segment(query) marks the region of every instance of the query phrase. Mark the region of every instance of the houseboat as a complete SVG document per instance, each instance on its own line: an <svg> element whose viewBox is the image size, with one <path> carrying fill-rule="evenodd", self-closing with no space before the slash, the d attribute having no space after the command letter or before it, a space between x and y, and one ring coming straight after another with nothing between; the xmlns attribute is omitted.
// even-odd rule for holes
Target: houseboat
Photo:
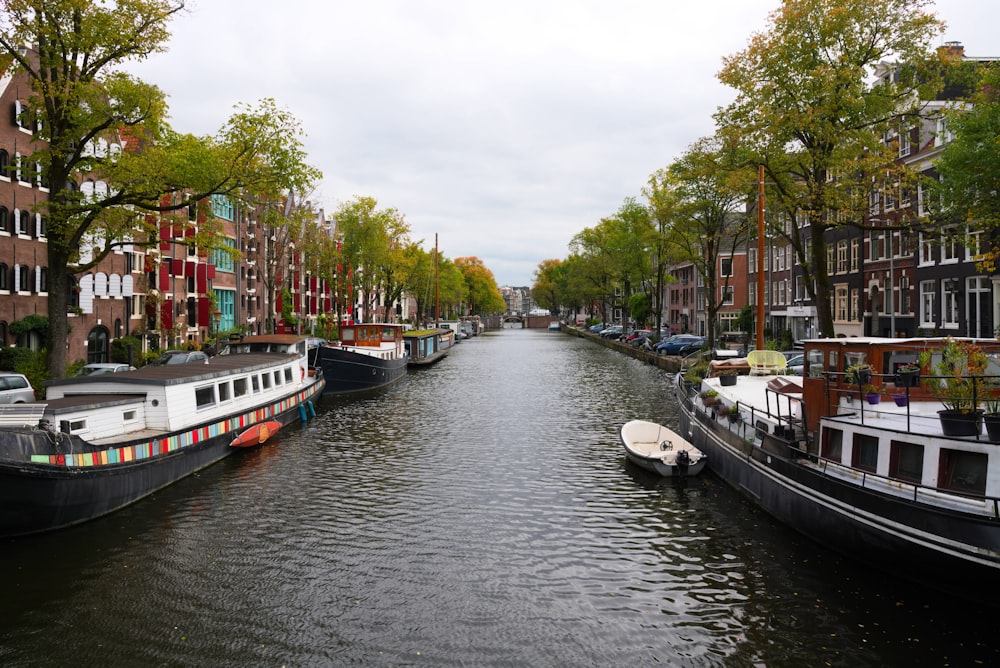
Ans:
<svg viewBox="0 0 1000 668"><path fill-rule="evenodd" d="M1000 344L994 340L923 338L902 339L842 338L806 341L804 376L785 376L777 369L748 367L750 374L738 376L736 384L723 384L714 363L701 381L679 373L676 380L682 434L707 455L709 468L779 520L836 551L924 585L970 596L1000 576L1000 431L983 430L983 409L998 410L997 394L1000 389ZM704 402L705 396L716 396L721 402Z"/></svg>
<svg viewBox="0 0 1000 668"><path fill-rule="evenodd" d="M451 347L451 343L454 339L454 333L451 329L434 328L432 329L412 330L404 332L403 338L410 367L421 367L431 365L447 355Z"/></svg>
<svg viewBox="0 0 1000 668"><path fill-rule="evenodd" d="M305 340L285 336L282 352L255 352L224 354L203 361L166 365L152 365L125 372L70 378L47 383L45 401L0 407L0 536L31 534L78 524L121 508L215 462L242 447L266 441L278 428L313 414L312 400L324 389L323 377L307 368Z"/></svg>
<svg viewBox="0 0 1000 668"><path fill-rule="evenodd" d="M404 377L407 369L408 358L403 338L404 325L381 323L342 324L339 329L339 340L319 346L311 354L315 356L315 366L321 369L326 383L325 392L329 394L341 394L369 390L392 384Z"/></svg>

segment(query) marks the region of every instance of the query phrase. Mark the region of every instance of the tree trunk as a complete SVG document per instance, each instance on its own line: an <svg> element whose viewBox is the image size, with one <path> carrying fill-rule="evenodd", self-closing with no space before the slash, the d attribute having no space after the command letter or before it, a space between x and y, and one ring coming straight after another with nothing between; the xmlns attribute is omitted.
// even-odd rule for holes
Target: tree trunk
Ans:
<svg viewBox="0 0 1000 668"><path fill-rule="evenodd" d="M56 244L48 244L48 267L49 271L48 302L49 338L46 360L50 379L60 379L65 377L68 351L68 326L67 307L69 300L70 283L68 279L68 258L63 254L58 252Z"/></svg>

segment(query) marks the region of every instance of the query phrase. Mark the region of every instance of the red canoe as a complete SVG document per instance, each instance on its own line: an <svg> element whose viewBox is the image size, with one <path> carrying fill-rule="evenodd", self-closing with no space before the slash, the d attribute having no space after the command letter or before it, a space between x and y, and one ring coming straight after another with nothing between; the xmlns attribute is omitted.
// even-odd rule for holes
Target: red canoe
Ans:
<svg viewBox="0 0 1000 668"><path fill-rule="evenodd" d="M283 426L279 421L268 421L259 423L248 429L231 442L231 447L250 447L255 445L262 444Z"/></svg>

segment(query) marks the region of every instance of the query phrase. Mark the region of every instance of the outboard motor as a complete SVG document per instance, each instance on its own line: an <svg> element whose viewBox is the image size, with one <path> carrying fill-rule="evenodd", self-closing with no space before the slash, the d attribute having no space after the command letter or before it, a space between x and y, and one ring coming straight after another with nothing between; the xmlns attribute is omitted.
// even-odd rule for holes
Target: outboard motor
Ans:
<svg viewBox="0 0 1000 668"><path fill-rule="evenodd" d="M688 469L690 464L690 456L688 451L683 449L678 451L675 460L675 465L677 469L677 474L681 477L686 477L688 473Z"/></svg>

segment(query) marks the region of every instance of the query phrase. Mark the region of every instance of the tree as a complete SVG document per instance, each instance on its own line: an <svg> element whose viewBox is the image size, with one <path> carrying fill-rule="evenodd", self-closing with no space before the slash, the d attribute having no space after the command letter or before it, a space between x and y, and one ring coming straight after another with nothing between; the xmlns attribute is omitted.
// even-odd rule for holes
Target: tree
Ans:
<svg viewBox="0 0 1000 668"><path fill-rule="evenodd" d="M494 275L479 258L472 256L455 258L455 265L463 275L467 289L469 314L482 314L503 313L506 304L497 286Z"/></svg>
<svg viewBox="0 0 1000 668"><path fill-rule="evenodd" d="M551 314L558 315L560 311L561 301L560 287L561 261L557 259L548 259L540 262L534 274L535 281L531 290L533 300L541 306L549 310Z"/></svg>
<svg viewBox="0 0 1000 668"><path fill-rule="evenodd" d="M40 205L47 219L48 309L52 345L46 358L52 378L64 376L66 360L67 316L72 276L97 264L116 247L128 243L155 243L162 216L187 209L189 205L213 194L272 193L279 187L297 186L319 174L304 164L298 122L266 100L258 109L242 108L233 115L215 138L199 138L174 132L165 122L167 107L162 90L115 69L128 61L143 59L165 48L169 20L186 6L182 0L117 0L114 4L36 0L7 0L0 16L0 53L11 59L11 72L25 74L33 91L24 111L34 118L32 161L38 163L50 191L48 201ZM78 187L87 179L110 184L106 190L87 191ZM81 262L80 249L86 240L95 247L91 257ZM165 224L188 225L186 214ZM108 150L124 143L125 151Z"/></svg>
<svg viewBox="0 0 1000 668"><path fill-rule="evenodd" d="M730 292L729 280L731 273L723 274L720 270L721 260L728 258L732 262L737 249L744 247L748 236L747 218L737 206L745 201L751 175L740 165L745 162L736 142L728 141L725 135L699 140L668 168L651 175L647 189L651 200L663 214L670 216L667 235L679 259L691 263L704 285L708 345L714 348L719 309L729 300Z"/></svg>
<svg viewBox="0 0 1000 668"><path fill-rule="evenodd" d="M753 35L746 49L725 59L719 79L736 90L736 100L715 115L719 128L740 137L754 153L754 160L765 167L770 208L782 210L785 220L769 219L769 229L794 247L810 297L816 305L820 334L834 335L830 279L827 271L825 232L841 224L862 224L864 199L876 174L892 166L894 157L882 136L890 121L919 112L919 100L940 84L934 68L928 67L931 42L944 26L934 15L925 11L931 0L787 0L771 15L769 31ZM895 76L872 87L868 80L876 66L892 57L902 63ZM782 224L802 217L808 221L809 244L798 235L799 226Z"/></svg>
<svg viewBox="0 0 1000 668"><path fill-rule="evenodd" d="M1000 68L994 65L981 71L982 78L971 100L973 106L957 105L947 116L947 124L955 137L944 149L935 167L942 178L934 184L936 196L928 198L933 206L940 202L939 214L942 218L953 217L971 223L975 228L986 231L994 243L991 249L983 249L982 270L995 274L1000 254L1000 247L995 242L1000 225L1000 151L996 150L1000 142Z"/></svg>

